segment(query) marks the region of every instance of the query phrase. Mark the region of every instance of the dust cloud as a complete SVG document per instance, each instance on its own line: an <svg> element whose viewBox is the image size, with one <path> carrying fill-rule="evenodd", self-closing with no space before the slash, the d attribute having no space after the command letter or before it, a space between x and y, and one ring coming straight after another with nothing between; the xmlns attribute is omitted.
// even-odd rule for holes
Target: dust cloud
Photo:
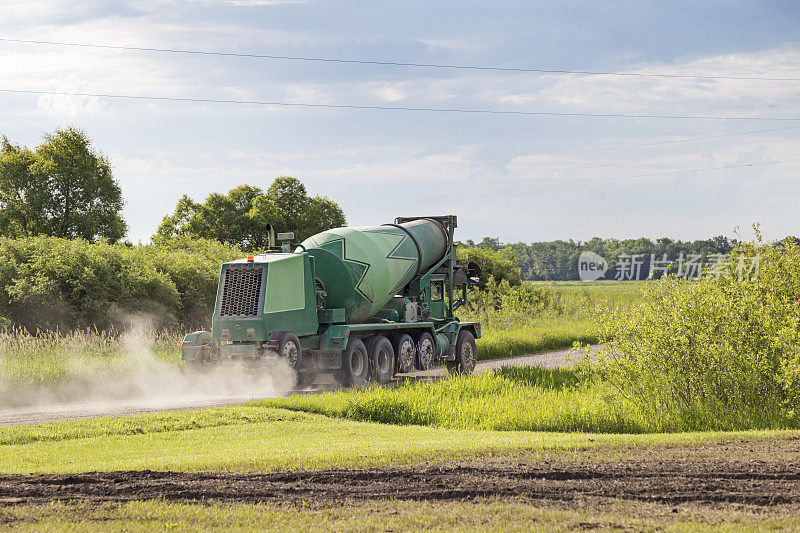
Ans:
<svg viewBox="0 0 800 533"><path fill-rule="evenodd" d="M211 369L207 372L190 372L155 357L153 351L153 319L146 315L126 316L127 327L121 337L122 353L113 362L77 357L67 360L65 376L53 382L23 386L3 381L0 385L0 418L15 409L37 407L71 407L90 406L101 413L105 404L111 412L129 409L133 412L185 406L192 407L242 400L276 397L290 393L297 381L296 373L285 363L274 358L258 365L230 365Z"/></svg>

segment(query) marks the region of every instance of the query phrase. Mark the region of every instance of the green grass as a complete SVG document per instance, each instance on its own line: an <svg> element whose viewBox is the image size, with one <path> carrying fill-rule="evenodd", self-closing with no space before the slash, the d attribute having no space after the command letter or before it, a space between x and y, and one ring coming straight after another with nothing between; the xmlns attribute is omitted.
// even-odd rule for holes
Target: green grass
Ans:
<svg viewBox="0 0 800 533"><path fill-rule="evenodd" d="M649 433L673 431L771 429L784 429L796 427L792 420L756 417L750 413L727 413L700 411L679 412L665 411L656 415L642 411L607 384L593 379L582 379L571 369L515 368L470 376L458 376L447 380L411 382L394 387L373 388L357 391L344 391L311 396L292 396L263 401L264 405L358 420L397 424L485 430L617 433Z"/></svg>
<svg viewBox="0 0 800 533"><path fill-rule="evenodd" d="M653 434L633 435L456 429L414 425L402 426L356 421L270 407L261 403L242 406L170 413L159 413L120 418L106 418L18 427L0 428L0 473L58 473L147 469L181 471L262 471L404 464L426 460L443 460L519 452L562 450L570 452L605 447L628 447L663 443L690 444L721 438L757 438L779 435L774 432Z"/></svg>
<svg viewBox="0 0 800 533"><path fill-rule="evenodd" d="M746 531L798 530L800 519L789 511L771 510L767 513L745 509L682 508L680 513L671 512L662 505L644 503L610 502L601 507L577 507L481 499L467 502L391 501L371 501L332 505L319 505L309 501L305 505L210 503L200 505L172 503L164 501L139 501L121 504L55 503L41 506L23 505L0 508L0 518L5 528L12 527L21 531L149 531L165 529L181 531L213 530L276 531L409 531L432 530L470 531L481 530L524 531L559 531L620 529L631 531Z"/></svg>
<svg viewBox="0 0 800 533"><path fill-rule="evenodd" d="M101 375L124 373L144 360L158 361L180 365L178 346L183 334L137 330L122 334L107 331L77 330L68 333L44 332L34 335L18 331L0 331L0 384L27 387Z"/></svg>
<svg viewBox="0 0 800 533"><path fill-rule="evenodd" d="M607 281L584 282L578 281L530 281L526 282L538 288L543 288L557 293L560 300L566 309L576 311L585 306L603 302L609 304L614 307L626 305L634 302L640 298L642 289L652 282L646 281Z"/></svg>

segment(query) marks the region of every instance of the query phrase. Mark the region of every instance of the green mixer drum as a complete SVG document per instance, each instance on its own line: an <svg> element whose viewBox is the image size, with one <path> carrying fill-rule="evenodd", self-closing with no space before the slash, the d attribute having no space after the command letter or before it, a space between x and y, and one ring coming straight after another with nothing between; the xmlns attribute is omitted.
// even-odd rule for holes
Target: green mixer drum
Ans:
<svg viewBox="0 0 800 533"><path fill-rule="evenodd" d="M429 219L421 219L402 224L351 228L347 227L333 229L314 235L302 243L310 255L314 257L316 277L322 284L326 293L326 308L344 308L348 322L361 322L367 320L385 306L393 296L401 292L404 286L420 272L424 272L443 258L447 250L448 236L441 224Z"/></svg>

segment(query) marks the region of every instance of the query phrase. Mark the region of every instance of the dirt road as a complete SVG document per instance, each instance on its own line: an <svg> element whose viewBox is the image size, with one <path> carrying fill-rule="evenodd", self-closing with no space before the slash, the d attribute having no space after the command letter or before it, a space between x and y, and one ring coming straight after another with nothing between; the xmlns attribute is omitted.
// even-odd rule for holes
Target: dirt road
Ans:
<svg viewBox="0 0 800 533"><path fill-rule="evenodd" d="M241 404L259 398L251 395L243 396L192 396L166 401L162 400L154 401L144 398L120 401L92 402L16 408L10 409L0 409L0 427L85 419L109 416L117 417L154 412L198 409ZM548 367L556 367L565 365L567 356L572 350L560 350L552 352L479 362L476 368L477 372L490 371L504 365L525 366L541 365ZM444 367L438 367L428 371L411 373L402 377L414 379L430 379L444 376L448 373ZM304 393L316 393L332 390L336 386L330 381L324 382L299 392Z"/></svg>

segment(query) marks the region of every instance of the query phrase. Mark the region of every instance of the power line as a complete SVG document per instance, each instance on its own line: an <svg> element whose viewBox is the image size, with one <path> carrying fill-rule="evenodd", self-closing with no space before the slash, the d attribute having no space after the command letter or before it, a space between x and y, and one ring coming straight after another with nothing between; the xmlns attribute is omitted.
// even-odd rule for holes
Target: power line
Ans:
<svg viewBox="0 0 800 533"><path fill-rule="evenodd" d="M202 98L174 97L75 92L24 90L0 88L0 92L19 94L50 95L90 97L135 100L247 105L317 108L375 110L424 112L526 116L552 116L575 117L616 118L720 120L733 121L800 121L800 117L764 117L681 115L603 113L555 112L446 108L337 104L306 103L271 101Z"/></svg>
<svg viewBox="0 0 800 533"><path fill-rule="evenodd" d="M767 161L754 163L738 164L687 170L673 171L669 171L653 173L633 175L617 177L599 178L590 181L609 181L630 179L646 177L651 177L682 174L720 170L759 166L776 164L780 164L800 161L800 158L774 161Z"/></svg>
<svg viewBox="0 0 800 533"><path fill-rule="evenodd" d="M508 72L514 72L552 74L572 74L592 76L649 77L656 78L701 79L776 81L800 81L797 77L726 76L720 75L706 75L596 71L515 67L478 66L474 65L444 64L367 60L273 55L211 51L111 45L65 42L0 38L2 42L26 44L38 44L101 49L200 55L294 61L393 66L409 67Z"/></svg>
<svg viewBox="0 0 800 533"><path fill-rule="evenodd" d="M648 143L627 145L593 149L564 152L567 154L576 154L628 149L654 146L677 143L717 139L730 137L773 132L797 129L800 129L800 126L791 126L789 127L740 132L702 137L686 138Z"/></svg>

